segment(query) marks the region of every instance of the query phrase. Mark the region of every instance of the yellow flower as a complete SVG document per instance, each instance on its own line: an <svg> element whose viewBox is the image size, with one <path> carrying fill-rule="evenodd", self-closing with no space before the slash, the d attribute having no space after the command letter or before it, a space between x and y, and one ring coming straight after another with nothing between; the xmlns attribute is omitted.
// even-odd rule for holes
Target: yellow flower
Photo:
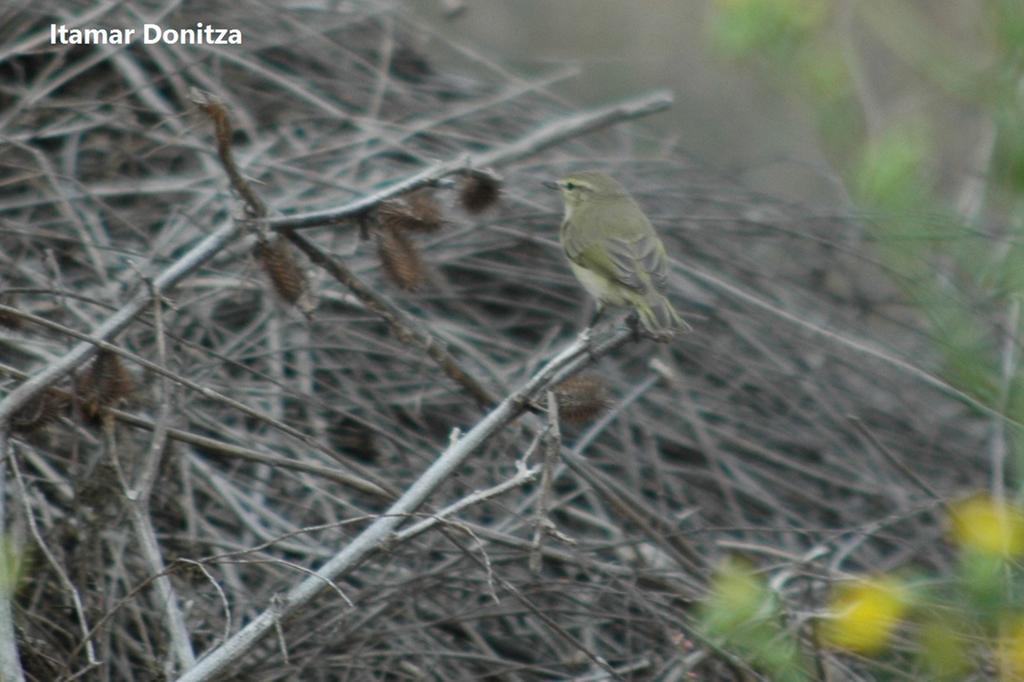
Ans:
<svg viewBox="0 0 1024 682"><path fill-rule="evenodd" d="M822 634L825 642L831 646L865 654L875 653L884 647L906 609L908 600L907 590L903 583L893 578L879 578L840 585L835 591L829 610L832 618L824 623Z"/></svg>
<svg viewBox="0 0 1024 682"><path fill-rule="evenodd" d="M952 516L953 534L956 540L965 548L987 554L1009 557L1024 554L1024 514L1019 507L983 496L976 496L959 503L954 510Z"/></svg>

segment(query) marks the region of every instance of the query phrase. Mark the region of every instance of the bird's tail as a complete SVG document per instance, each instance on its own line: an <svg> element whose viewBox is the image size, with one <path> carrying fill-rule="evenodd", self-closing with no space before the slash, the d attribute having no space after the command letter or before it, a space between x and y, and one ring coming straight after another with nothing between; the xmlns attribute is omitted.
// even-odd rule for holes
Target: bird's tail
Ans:
<svg viewBox="0 0 1024 682"><path fill-rule="evenodd" d="M636 309L642 325L653 337L666 340L673 336L676 331L685 332L692 329L688 323L681 318L668 299L663 294L652 292L642 300L637 302Z"/></svg>

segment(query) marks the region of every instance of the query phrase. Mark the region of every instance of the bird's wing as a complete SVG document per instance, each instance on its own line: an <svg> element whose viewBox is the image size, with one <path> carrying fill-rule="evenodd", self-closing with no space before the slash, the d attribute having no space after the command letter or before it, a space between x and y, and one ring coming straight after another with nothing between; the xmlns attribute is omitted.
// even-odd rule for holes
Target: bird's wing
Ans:
<svg viewBox="0 0 1024 682"><path fill-rule="evenodd" d="M615 257L604 243L570 228L563 235L563 244L567 257L575 264L608 280L618 282L627 287L636 289L642 293L645 289L641 282L637 282L629 276L627 263Z"/></svg>
<svg viewBox="0 0 1024 682"><path fill-rule="evenodd" d="M584 233L570 225L563 232L563 243L567 256L577 265L600 274L644 295L651 287L662 293L667 289L666 254L661 241L651 229L640 230L627 236L602 239L593 235L605 232L601 230ZM601 217L606 220L618 220L614 211L606 213Z"/></svg>
<svg viewBox="0 0 1024 682"><path fill-rule="evenodd" d="M667 273L665 249L656 234L651 232L632 239L622 239L614 238L609 240L608 250L615 268L615 278L627 286L644 293L650 286L662 294L667 290Z"/></svg>

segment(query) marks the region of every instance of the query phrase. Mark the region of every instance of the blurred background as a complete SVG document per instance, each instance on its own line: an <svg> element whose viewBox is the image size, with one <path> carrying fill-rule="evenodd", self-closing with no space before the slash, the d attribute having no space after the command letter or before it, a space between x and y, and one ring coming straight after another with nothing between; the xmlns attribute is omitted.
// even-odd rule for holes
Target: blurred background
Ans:
<svg viewBox="0 0 1024 682"><path fill-rule="evenodd" d="M974 88L980 85L972 76L997 66L1000 31L1012 33L997 7L1014 3L938 0L916 2L785 0L649 0L641 5L610 0L467 0L459 2L407 2L409 8L445 39L463 43L522 74L539 75L572 65L577 71L554 88L576 103L595 105L653 87L670 88L678 100L672 110L643 121L665 139L675 141L685 151L756 190L818 206L834 207L847 196L841 186L843 172L864 146L866 134L879 134L890 125L923 126L942 145L931 150L946 182L964 185L978 165L983 169L992 134Z"/></svg>

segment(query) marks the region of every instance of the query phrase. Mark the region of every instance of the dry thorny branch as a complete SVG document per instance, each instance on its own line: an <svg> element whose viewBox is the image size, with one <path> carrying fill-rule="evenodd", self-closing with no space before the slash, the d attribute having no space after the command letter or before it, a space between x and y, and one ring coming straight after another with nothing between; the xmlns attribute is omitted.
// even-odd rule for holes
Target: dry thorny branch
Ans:
<svg viewBox="0 0 1024 682"><path fill-rule="evenodd" d="M434 40L450 67L438 72L413 25L366 2L250 12L232 3L203 3L204 20L242 27L251 40L238 49L138 45L120 50L41 49L51 21L133 23L143 3L41 3L32 11L0 14L0 133L7 143L0 195L3 272L0 306L3 527L30 567L15 593L0 595L0 651L5 679L54 680L101 673L108 679L208 679L227 670L238 679L550 679L562 676L740 678L742 664L700 639L689 614L713 563L726 549L740 547L768 571L790 571L784 592L789 607L806 613L834 573L915 561L946 569L933 495L947 495L974 476L972 463L986 432L932 373L930 352L880 272L857 247L858 223L756 198L622 122L669 106L662 92L592 111L574 112L548 90L566 72L524 81L474 53ZM613 324L589 351L573 340L588 312L554 240L560 209L539 182L584 166L605 168L635 190L677 260L671 278L677 304L699 331L658 350ZM164 23L188 23L196 8L188 2L168 5ZM550 454L544 486L524 460ZM655 150L650 161L634 161L636 147Z"/></svg>

